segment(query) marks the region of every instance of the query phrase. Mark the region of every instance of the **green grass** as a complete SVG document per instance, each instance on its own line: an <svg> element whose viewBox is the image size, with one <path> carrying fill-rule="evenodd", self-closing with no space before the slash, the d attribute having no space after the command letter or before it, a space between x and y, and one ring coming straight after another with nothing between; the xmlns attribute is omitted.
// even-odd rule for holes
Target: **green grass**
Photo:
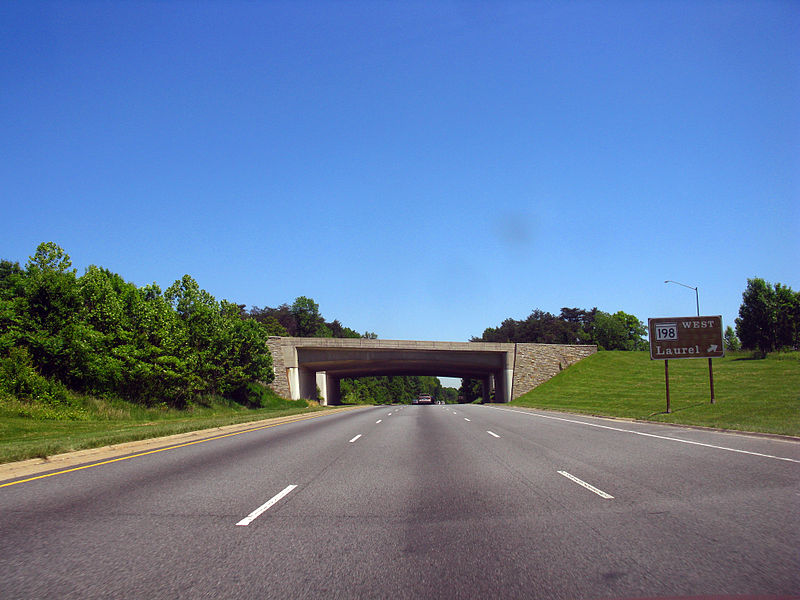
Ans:
<svg viewBox="0 0 800 600"><path fill-rule="evenodd" d="M269 418L298 414L320 410L320 407L308 407L306 403L294 403L276 397L268 400L262 408L248 408L232 402L217 399L204 405L197 405L185 410L170 409L165 406L150 408L119 401L111 401L79 396L73 400L80 407L70 406L68 410L54 410L51 406L21 401L7 396L0 398L0 463L54 455L60 453L205 429Z"/></svg>
<svg viewBox="0 0 800 600"><path fill-rule="evenodd" d="M708 361L704 359L670 360L669 364L671 413L666 415L664 361L651 361L647 352L599 352L570 367L552 379L514 401L514 405L582 413L739 430L800 436L800 352L773 353L765 359L753 359L750 354L736 353L713 361L716 403L710 404Z"/></svg>

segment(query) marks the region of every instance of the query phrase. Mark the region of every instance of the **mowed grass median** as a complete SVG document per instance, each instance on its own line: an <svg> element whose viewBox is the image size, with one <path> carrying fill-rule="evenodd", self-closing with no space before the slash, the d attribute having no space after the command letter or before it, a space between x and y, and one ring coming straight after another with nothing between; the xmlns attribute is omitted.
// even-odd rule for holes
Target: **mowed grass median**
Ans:
<svg viewBox="0 0 800 600"><path fill-rule="evenodd" d="M580 413L748 431L800 436L800 352L772 353L765 359L755 359L748 353L733 353L723 358L713 360L713 368L716 403L710 404L708 361L704 359L669 360L671 413L666 414L664 362L651 360L647 352L602 351L564 370L552 379L514 401L513 405Z"/></svg>

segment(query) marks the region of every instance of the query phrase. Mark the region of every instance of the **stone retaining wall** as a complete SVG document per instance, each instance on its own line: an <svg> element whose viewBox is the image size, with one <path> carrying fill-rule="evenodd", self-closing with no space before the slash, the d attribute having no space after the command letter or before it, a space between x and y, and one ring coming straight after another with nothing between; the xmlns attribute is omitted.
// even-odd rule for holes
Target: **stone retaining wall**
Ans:
<svg viewBox="0 0 800 600"><path fill-rule="evenodd" d="M529 343L516 343L514 372L512 388L512 399L518 398L556 375L569 366L597 352L597 345L572 345Z"/></svg>
<svg viewBox="0 0 800 600"><path fill-rule="evenodd" d="M272 382L269 386L280 396L284 398L291 398L288 378L285 363L283 346L281 337L270 337L268 341L269 350L272 356L274 378Z"/></svg>

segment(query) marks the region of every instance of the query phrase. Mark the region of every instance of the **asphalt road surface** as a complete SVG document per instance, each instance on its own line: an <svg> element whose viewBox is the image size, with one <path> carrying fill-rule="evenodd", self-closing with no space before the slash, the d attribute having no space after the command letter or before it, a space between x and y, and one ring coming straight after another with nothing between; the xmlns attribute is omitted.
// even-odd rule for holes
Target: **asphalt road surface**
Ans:
<svg viewBox="0 0 800 600"><path fill-rule="evenodd" d="M724 596L791 597L800 590L800 444L793 441L496 407L435 405L367 408L247 432L27 481L0 483L0 598L543 598L634 598Z"/></svg>

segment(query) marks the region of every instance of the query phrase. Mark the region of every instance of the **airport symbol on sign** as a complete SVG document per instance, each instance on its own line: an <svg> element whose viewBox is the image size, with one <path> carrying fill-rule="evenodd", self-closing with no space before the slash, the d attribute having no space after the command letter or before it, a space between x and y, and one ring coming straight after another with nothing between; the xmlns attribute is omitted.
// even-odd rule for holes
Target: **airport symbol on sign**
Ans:
<svg viewBox="0 0 800 600"><path fill-rule="evenodd" d="M721 316L699 316L697 317L684 317L652 318L648 320L651 359L658 360L693 358L718 358L724 356L722 321Z"/></svg>

